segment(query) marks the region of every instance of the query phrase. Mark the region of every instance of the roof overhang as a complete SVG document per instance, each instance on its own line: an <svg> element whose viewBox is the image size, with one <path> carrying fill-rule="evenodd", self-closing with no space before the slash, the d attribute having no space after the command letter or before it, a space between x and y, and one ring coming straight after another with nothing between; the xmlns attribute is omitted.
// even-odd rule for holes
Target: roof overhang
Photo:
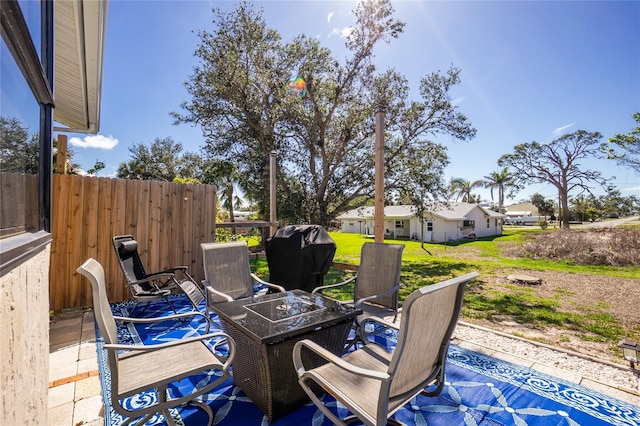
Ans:
<svg viewBox="0 0 640 426"><path fill-rule="evenodd" d="M104 49L108 0L56 0L54 4L55 33L54 92L54 121L68 127L55 127L54 130L63 132L95 134L99 131Z"/></svg>

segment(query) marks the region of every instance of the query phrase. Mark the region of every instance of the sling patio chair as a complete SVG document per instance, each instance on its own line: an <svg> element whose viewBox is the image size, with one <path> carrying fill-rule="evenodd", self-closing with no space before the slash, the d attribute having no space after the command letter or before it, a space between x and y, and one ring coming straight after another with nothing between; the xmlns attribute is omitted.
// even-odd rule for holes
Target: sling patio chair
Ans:
<svg viewBox="0 0 640 426"><path fill-rule="evenodd" d="M205 299L204 291L187 271L187 266L179 266L152 273L146 272L138 251L138 242L130 235L113 236L113 244L131 296L136 302L131 312L135 310L139 302L148 302L140 313L144 312L149 302L162 299L166 301L176 314L177 313L168 296L172 293L172 289L178 289L183 292L196 310L203 309L200 305ZM208 320L206 333L209 331L210 315L206 315ZM180 280L176 275L177 273L183 273Z"/></svg>
<svg viewBox="0 0 640 426"><path fill-rule="evenodd" d="M393 322L397 320L402 253L405 246L400 244L370 243L363 243L357 274L342 282L320 286L315 288L311 293L316 293L328 289L346 285L354 281L353 300L341 302L362 310L362 314L357 317L354 323L355 329L355 339L347 343L347 349L358 341L362 341L366 332L361 326L361 319L368 316L376 316L382 318L393 315ZM374 333L382 332L379 330Z"/></svg>
<svg viewBox="0 0 640 426"><path fill-rule="evenodd" d="M205 279L203 284L207 292L207 305L255 296L254 282L265 286L272 291L281 292L287 291L282 287L260 279L256 274L252 273L250 267L248 247L246 241L234 241L236 242L202 243Z"/></svg>
<svg viewBox="0 0 640 426"><path fill-rule="evenodd" d="M121 424L125 425L141 418L136 424L144 424L158 412L165 417L167 424L174 425L169 409L188 404L194 404L204 410L208 416L208 426L214 422L213 413L209 406L197 398L211 391L230 377L229 369L235 355L235 343L231 337L222 332L209 333L170 341L165 343L149 345L139 344L134 345L118 343L116 320L135 323L149 323L174 319L179 320L198 315L205 315L197 311L154 318L134 318L113 316L106 293L104 268L96 259L89 258L76 270L91 282L95 320L104 339L110 373L111 404L115 411L125 418ZM168 399L167 386L176 381L192 378L196 385L191 393ZM136 408L125 407L122 399L153 390L157 393L157 398L142 397L138 400L148 402ZM228 358L218 357L214 352L223 345L228 345ZM214 370L221 372L214 374L207 374L208 381L200 381L193 377ZM208 339L214 339L212 349L208 348L204 341Z"/></svg>
<svg viewBox="0 0 640 426"><path fill-rule="evenodd" d="M296 343L293 352L293 362L301 386L318 408L336 425L343 425L358 419L366 425L403 424L389 417L418 394L429 396L438 395L444 387L446 359L450 341L456 326L461 309L466 284L479 275L474 272L419 289L411 293L404 302L398 332L397 345L391 353L381 346L364 337L364 346L341 357L335 355L308 339ZM314 390L319 386L345 406L354 415L341 419L325 406ZM303 361L309 355L308 350L327 360L326 364L307 370ZM393 324L385 323L376 316L364 320L395 328Z"/></svg>

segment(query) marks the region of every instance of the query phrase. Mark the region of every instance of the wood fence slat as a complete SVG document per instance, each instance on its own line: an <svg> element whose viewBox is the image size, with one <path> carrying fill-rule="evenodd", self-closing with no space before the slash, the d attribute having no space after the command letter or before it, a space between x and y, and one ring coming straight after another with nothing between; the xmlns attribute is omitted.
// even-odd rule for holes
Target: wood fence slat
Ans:
<svg viewBox="0 0 640 426"><path fill-rule="evenodd" d="M193 239L192 229L193 217L193 204L194 206L193 186L191 183L186 185L181 185L183 200L183 205L184 213L182 223L182 232L181 232L183 239L180 245L182 249L180 258L181 260L180 264L182 265L191 266L192 252L191 247Z"/></svg>
<svg viewBox="0 0 640 426"><path fill-rule="evenodd" d="M128 181L123 179L112 179L111 231L109 233L109 248L112 252L111 261L109 265L109 276L107 280L109 287L108 295L109 300L118 301L128 300L129 296L129 292L125 285L125 280L113 247L112 238L118 235L127 235L130 231L126 219L126 200L128 196Z"/></svg>
<svg viewBox="0 0 640 426"><path fill-rule="evenodd" d="M85 218L84 209L89 206L85 201L84 187L85 179L81 176L69 175L71 185L70 200L69 205L70 209L69 224L66 237L69 241L69 251L68 256L69 268L65 274L68 281L69 289L69 296L73 306L82 307L81 292L80 287L87 285L85 281L75 271L85 260L86 247L83 242L83 232L84 228L83 223Z"/></svg>
<svg viewBox="0 0 640 426"><path fill-rule="evenodd" d="M170 257L170 263L174 259L179 258L180 251L179 246L181 244L180 237L181 232L180 219L183 214L179 191L179 187L176 185L171 185L170 188L168 204L171 206L172 216L169 221L170 225L170 238L173 243L170 248L169 246L168 253Z"/></svg>
<svg viewBox="0 0 640 426"><path fill-rule="evenodd" d="M160 227L162 204L162 190L160 185L155 184L151 184L149 190L149 206L148 239L151 246L155 247L152 258L157 262L158 267L154 271L163 270L171 266L166 264L161 257L161 253L163 252L166 245L166 242L160 234Z"/></svg>
<svg viewBox="0 0 640 426"><path fill-rule="evenodd" d="M108 289L112 284L113 278L111 268L113 253L111 235L112 224L111 220L112 216L112 183L116 180L112 179L105 179L97 178L98 184L97 196L98 200L98 205L96 231L96 259L102 264L105 271L105 277Z"/></svg>
<svg viewBox="0 0 640 426"><path fill-rule="evenodd" d="M153 254L156 249L154 244L149 241L149 195L150 181L139 181L138 203L137 208L137 225L134 237L138 242L138 249L143 263L148 273L156 272L160 269L157 263L157 258L154 258Z"/></svg>
<svg viewBox="0 0 640 426"><path fill-rule="evenodd" d="M193 201L192 232L193 240L198 241L203 241L204 235L203 236L205 210L204 199L204 194L200 185L192 185L193 193ZM196 280L200 280L204 279L202 272L196 266L202 262L202 251L199 247L193 248L191 259L191 263L189 267L190 272Z"/></svg>
<svg viewBox="0 0 640 426"><path fill-rule="evenodd" d="M51 226L52 240L50 258L50 274L49 278L50 286L50 309L57 312L69 305L66 293L66 287L62 285L65 280L61 278L65 273L67 266L66 256L67 252L67 239L64 237L69 218L68 194L70 190L70 186L65 180L68 176L55 174L54 173L52 181L52 217Z"/></svg>
<svg viewBox="0 0 640 426"><path fill-rule="evenodd" d="M29 206L37 206L40 204L38 186L39 186L38 175L34 174L27 174L25 179L26 183L25 187L25 204ZM28 232L34 232L39 229L39 213L38 209L33 209L26 209L25 216L25 227Z"/></svg>
<svg viewBox="0 0 640 426"><path fill-rule="evenodd" d="M87 258L91 257L96 259L104 265L104 259L99 259L97 246L98 240L97 232L98 228L100 207L99 202L99 182L97 177L88 177L84 178L76 176L75 177L84 181L84 198L83 202L85 207L82 213L83 217L81 230L82 234L82 244L85 248L85 255L80 257L80 263L76 266L80 266ZM92 294L89 290L89 284L84 280L80 280L79 287L79 296L83 306L88 306L92 304Z"/></svg>
<svg viewBox="0 0 640 426"><path fill-rule="evenodd" d="M161 264L165 265L169 265L170 253L169 254L170 246L173 244L171 232L171 222L173 214L172 206L169 202L170 196L170 189L168 185L161 185L161 201L162 207L159 212L159 232L160 238L164 243L164 247L159 256Z"/></svg>

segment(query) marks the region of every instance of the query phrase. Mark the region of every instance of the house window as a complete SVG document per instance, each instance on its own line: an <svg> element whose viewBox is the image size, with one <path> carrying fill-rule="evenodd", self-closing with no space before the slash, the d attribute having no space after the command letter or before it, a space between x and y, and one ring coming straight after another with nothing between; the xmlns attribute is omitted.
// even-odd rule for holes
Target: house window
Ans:
<svg viewBox="0 0 640 426"><path fill-rule="evenodd" d="M486 228L490 228L490 219L486 219Z"/></svg>
<svg viewBox="0 0 640 426"><path fill-rule="evenodd" d="M404 228L404 221L395 221L395 228Z"/></svg>
<svg viewBox="0 0 640 426"><path fill-rule="evenodd" d="M0 180L2 184L2 196L0 202L0 274L3 274L42 249L51 241L50 228L50 199L52 156L52 112L53 98L51 89L53 76L53 2L30 2L11 0L3 0L0 5L3 22L7 20L10 24L3 27L0 49L0 103L2 107L0 114ZM34 43L42 44L40 48Z"/></svg>
<svg viewBox="0 0 640 426"><path fill-rule="evenodd" d="M464 220L463 223L463 227L466 228L475 228L475 221L473 220Z"/></svg>
<svg viewBox="0 0 640 426"><path fill-rule="evenodd" d="M433 222L429 221L427 223L427 230L428 232L432 232L433 230Z"/></svg>

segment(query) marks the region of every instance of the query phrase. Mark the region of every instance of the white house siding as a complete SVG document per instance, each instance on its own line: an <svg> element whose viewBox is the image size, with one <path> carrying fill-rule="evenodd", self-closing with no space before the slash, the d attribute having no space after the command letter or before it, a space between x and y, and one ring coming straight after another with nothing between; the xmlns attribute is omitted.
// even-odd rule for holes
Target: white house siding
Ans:
<svg viewBox="0 0 640 426"><path fill-rule="evenodd" d="M443 241L441 235L445 234L446 224L444 220L440 218L427 218L424 222L424 226L416 217L412 218L410 227L411 229L410 235L412 239L419 241L430 242L439 242ZM433 226L433 231L428 231L428 222L432 222Z"/></svg>
<svg viewBox="0 0 640 426"><path fill-rule="evenodd" d="M427 232L427 222L431 221L433 224L433 230L431 233L431 237L430 241L438 243L456 240L463 238L462 233L459 228L462 226L462 221L449 220L439 217L430 217L425 222L425 235Z"/></svg>
<svg viewBox="0 0 640 426"><path fill-rule="evenodd" d="M2 294L0 305L0 361L0 388L3 394L0 415L0 425L48 425L47 409L49 354L49 268L50 246L47 248L4 275L0 279L0 287Z"/></svg>
<svg viewBox="0 0 640 426"><path fill-rule="evenodd" d="M362 219L354 220L356 219L345 219L341 221L341 232L352 233L370 234L371 236L374 232L374 224L373 219L368 220ZM362 221L359 224L358 220Z"/></svg>

